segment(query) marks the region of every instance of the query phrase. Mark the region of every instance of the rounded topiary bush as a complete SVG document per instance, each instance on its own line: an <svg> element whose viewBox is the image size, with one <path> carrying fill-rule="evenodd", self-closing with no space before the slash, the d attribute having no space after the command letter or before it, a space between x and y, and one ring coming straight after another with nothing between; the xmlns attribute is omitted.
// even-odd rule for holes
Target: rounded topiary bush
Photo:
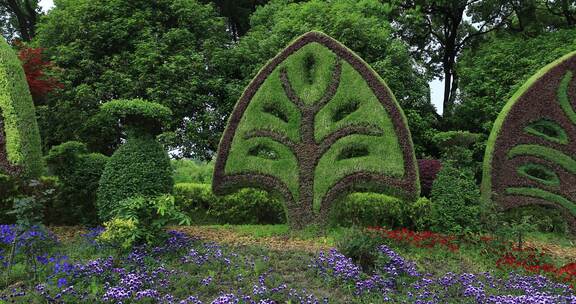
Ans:
<svg viewBox="0 0 576 304"><path fill-rule="evenodd" d="M126 128L127 142L119 148L112 156L106 166L100 179L97 200L99 216L101 220L108 220L114 216L114 212L117 208L118 202L136 196L155 196L171 193L173 186L172 171L168 154L156 140L155 136L161 131L162 124L167 121L172 112L162 105L138 99L133 100L117 100L106 103L102 107L103 112L118 118L121 125Z"/></svg>

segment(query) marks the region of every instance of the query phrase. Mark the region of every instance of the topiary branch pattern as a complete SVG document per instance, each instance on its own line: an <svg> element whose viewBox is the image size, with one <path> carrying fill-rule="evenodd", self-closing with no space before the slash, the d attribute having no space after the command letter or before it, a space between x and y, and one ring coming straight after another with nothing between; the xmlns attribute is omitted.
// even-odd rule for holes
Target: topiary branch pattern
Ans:
<svg viewBox="0 0 576 304"><path fill-rule="evenodd" d="M278 194L285 199L290 225L297 229L311 223L324 220L332 202L338 197L356 189L365 189L397 195L411 200L419 196L418 180L413 149L405 118L389 90L378 76L359 58L339 43L322 33L312 32L301 36L264 67L248 87L236 106L221 141L216 161L212 188L216 194L226 194L244 187L258 187Z"/></svg>
<svg viewBox="0 0 576 304"><path fill-rule="evenodd" d="M573 109L576 105L576 94L573 75L576 68L576 53L572 53L545 67L528 81L510 100L496 121L489 140L485 157L482 190L483 199L494 201L507 208L528 204L550 205L562 210L570 226L571 232L576 233L576 158L576 113Z"/></svg>

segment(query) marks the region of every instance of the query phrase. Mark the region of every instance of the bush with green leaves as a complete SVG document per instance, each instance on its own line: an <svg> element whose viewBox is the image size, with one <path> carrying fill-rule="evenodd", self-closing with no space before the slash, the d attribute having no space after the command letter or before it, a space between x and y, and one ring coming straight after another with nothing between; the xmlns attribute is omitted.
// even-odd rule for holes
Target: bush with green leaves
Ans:
<svg viewBox="0 0 576 304"><path fill-rule="evenodd" d="M28 84L21 62L12 48L4 39L0 39L0 173L22 173L29 178L37 178L41 176L44 170L42 156L40 135L37 123L35 110Z"/></svg>
<svg viewBox="0 0 576 304"><path fill-rule="evenodd" d="M212 192L210 184L186 183L175 184L174 193L178 204L186 213L192 215L193 220L205 219L204 224L208 223L229 224L277 224L286 222L286 217L282 203L278 200L270 196L267 192L259 190L247 188L226 196L215 196Z"/></svg>
<svg viewBox="0 0 576 304"><path fill-rule="evenodd" d="M111 243L117 245L120 241L123 248L129 248L132 244L146 243L151 244L157 242L158 238L162 236L165 227L170 224L179 225L190 225L190 218L179 209L172 195L162 195L154 197L136 196L120 201L113 213L110 221L105 222L106 229L101 239L105 242Z"/></svg>
<svg viewBox="0 0 576 304"><path fill-rule="evenodd" d="M139 99L131 100L116 100L105 103L102 107L102 112L117 118L126 131L126 141L112 156L106 165L99 182L97 197L98 214L101 220L106 221L110 219L117 208L121 207L120 201L138 196L144 196L149 197L172 193L173 184L172 171L168 154L155 138L161 131L162 123L167 121L171 113L169 109L161 105Z"/></svg>
<svg viewBox="0 0 576 304"><path fill-rule="evenodd" d="M408 203L398 198L376 193L352 193L347 196L336 203L331 211L330 221L332 225L343 226L375 226L398 227L402 227L407 224L406 211Z"/></svg>
<svg viewBox="0 0 576 304"><path fill-rule="evenodd" d="M432 201L431 212L431 230L437 232L453 234L465 234L479 232L481 228L481 207L479 190L475 182L473 173L468 169L455 167L451 162L445 163L433 185L431 197Z"/></svg>
<svg viewBox="0 0 576 304"><path fill-rule="evenodd" d="M52 224L65 225L72 225L79 224L92 225L97 224L96 193L101 175L108 160L107 156L97 153L89 153L86 144L74 141L70 141L53 147L45 158L50 173L58 177L59 184L57 197L53 204L47 208L47 222Z"/></svg>
<svg viewBox="0 0 576 304"><path fill-rule="evenodd" d="M212 162L203 162L186 159L180 159L171 161L173 172L174 184L183 183L195 183L210 184L212 180L213 170L214 166Z"/></svg>

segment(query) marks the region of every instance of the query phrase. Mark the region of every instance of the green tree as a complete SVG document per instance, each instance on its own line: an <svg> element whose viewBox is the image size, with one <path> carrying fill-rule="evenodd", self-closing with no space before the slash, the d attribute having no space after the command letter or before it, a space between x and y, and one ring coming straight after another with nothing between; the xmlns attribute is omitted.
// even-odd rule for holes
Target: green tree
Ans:
<svg viewBox="0 0 576 304"><path fill-rule="evenodd" d="M11 40L14 38L18 38L24 41L30 41L35 36L37 23L42 13L38 0L0 0L0 26L2 34L6 39Z"/></svg>
<svg viewBox="0 0 576 304"><path fill-rule="evenodd" d="M542 67L576 48L576 30L570 30L566 29L542 34L536 37L530 38L523 35L515 35L507 33L501 33L492 36L478 48L465 51L459 62L458 70L461 75L460 89L462 102L455 107L452 125L459 129L480 133L489 134L493 123L505 104L525 81Z"/></svg>
<svg viewBox="0 0 576 304"><path fill-rule="evenodd" d="M70 140L80 140L88 144L90 150L111 153L119 143L118 129L111 127L106 117L97 115L100 104L113 99L138 97L157 102L170 108L174 115L162 139L171 148L178 147L184 156L195 156L209 158L217 146L219 133L224 127L225 117L236 97L229 94L230 83L218 72L224 70L217 65L226 63L218 54L219 50L230 47L230 39L223 19L217 15L212 5L202 4L195 0L120 0L116 1L92 0L55 0L55 7L44 17L39 25L35 42L44 48L54 63L62 69L61 80L65 87L51 97L45 106L39 107L40 119L46 147Z"/></svg>
<svg viewBox="0 0 576 304"><path fill-rule="evenodd" d="M390 16L397 21L399 35L414 48L414 57L423 58L430 74L444 79L443 116L450 117L456 100L458 87L459 75L456 69L456 62L463 49L467 47L478 37L496 29L502 24L501 20L512 13L504 1L479 0L420 0L400 1L393 0L384 2L396 3L395 10Z"/></svg>
<svg viewBox="0 0 576 304"><path fill-rule="evenodd" d="M324 32L345 44L361 56L389 85L406 114L416 147L417 154L428 154L431 146L431 135L437 120L434 108L429 99L429 89L426 77L415 68L419 64L410 57L407 45L394 37L394 31L387 18L394 8L391 4L383 4L377 0L337 0L328 2L317 0L302 2L283 0L274 0L258 8L250 20L251 28L247 34L241 38L238 46L231 50L227 67L227 78L236 81L238 89L244 87L263 65L293 39L310 30L318 30Z"/></svg>

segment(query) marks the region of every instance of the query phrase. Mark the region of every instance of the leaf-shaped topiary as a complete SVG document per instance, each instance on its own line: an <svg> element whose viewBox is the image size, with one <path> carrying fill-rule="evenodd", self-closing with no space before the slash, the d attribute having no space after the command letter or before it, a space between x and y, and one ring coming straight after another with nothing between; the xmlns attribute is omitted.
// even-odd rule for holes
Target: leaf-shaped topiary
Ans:
<svg viewBox="0 0 576 304"><path fill-rule="evenodd" d="M117 204L126 199L138 196L155 196L172 193L173 184L172 173L168 154L156 140L155 136L159 134L162 124L170 119L171 111L167 107L139 99L130 100L114 100L102 105L101 111L118 118L121 125L125 127L127 136L126 142L113 154L108 162L100 179L97 197L97 203L99 216L102 221L110 220L118 208Z"/></svg>
<svg viewBox="0 0 576 304"><path fill-rule="evenodd" d="M572 232L576 233L576 80L574 76L576 72L576 52L565 56L545 67L526 82L515 94L505 106L496 121L487 144L483 168L482 196L485 201L493 201L506 208L530 204L550 205L562 210L570 224Z"/></svg>
<svg viewBox="0 0 576 304"><path fill-rule="evenodd" d="M251 82L238 102L230 118L219 147L213 179L213 189L215 194L226 194L244 187L258 187L280 195L286 203L290 225L297 229L319 220L324 221L333 201L340 196L356 190L380 192L412 200L418 197L419 191L418 175L411 138L404 115L385 83L367 64L351 51L327 35L317 32L310 32L297 39L266 65Z"/></svg>
<svg viewBox="0 0 576 304"><path fill-rule="evenodd" d="M0 38L0 173L4 172L11 175L21 173L30 178L40 177L44 170L42 156L40 135L36 119L35 109L22 65L14 51L5 40Z"/></svg>

